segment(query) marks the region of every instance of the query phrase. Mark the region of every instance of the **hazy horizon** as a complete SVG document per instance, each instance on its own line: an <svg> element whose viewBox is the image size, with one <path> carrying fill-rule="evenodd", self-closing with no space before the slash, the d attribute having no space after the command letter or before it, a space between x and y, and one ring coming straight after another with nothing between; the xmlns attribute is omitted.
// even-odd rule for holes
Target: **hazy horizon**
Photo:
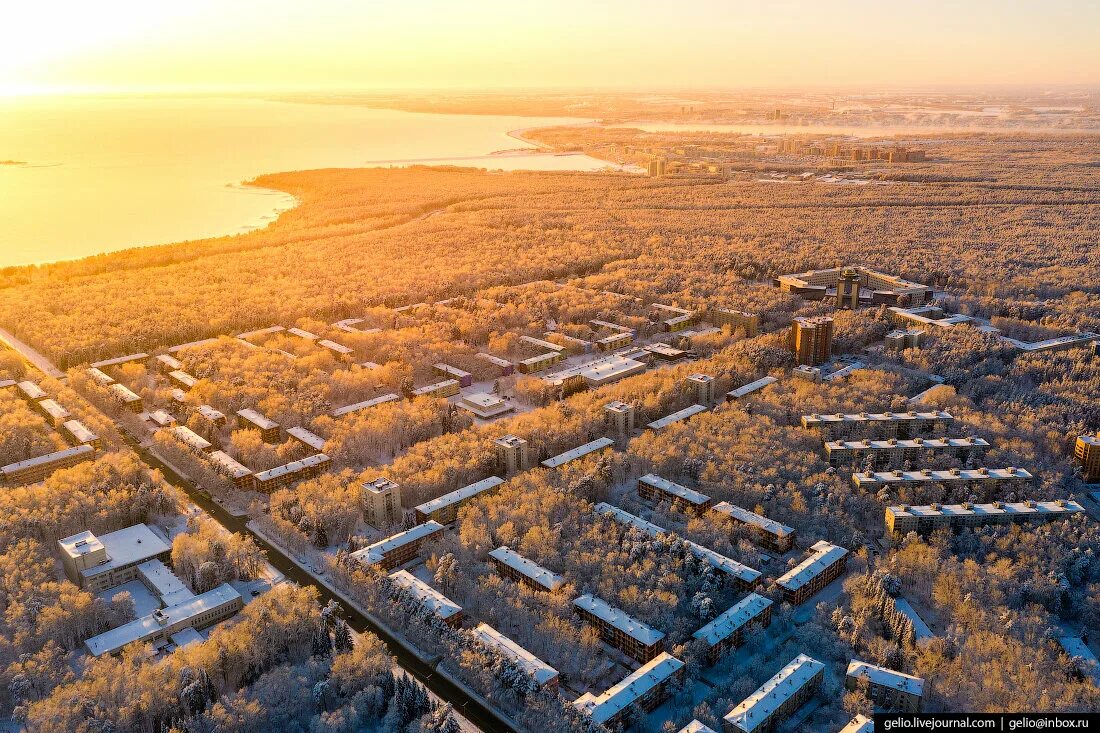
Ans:
<svg viewBox="0 0 1100 733"><path fill-rule="evenodd" d="M709 89L898 87L1089 86L1100 84L1100 55L1095 52L1100 7L1075 0L1007 4L934 0L914 12L860 0L813 3L795 0L766 4L699 2L670 5L610 2L595 7L572 0L547 7L497 0L459 5L430 0L414 3L355 3L344 0L215 3L211 0L156 4L117 0L92 6L68 1L9 8L8 36L0 53L0 94L148 91L258 92L319 90L588 89Z"/></svg>

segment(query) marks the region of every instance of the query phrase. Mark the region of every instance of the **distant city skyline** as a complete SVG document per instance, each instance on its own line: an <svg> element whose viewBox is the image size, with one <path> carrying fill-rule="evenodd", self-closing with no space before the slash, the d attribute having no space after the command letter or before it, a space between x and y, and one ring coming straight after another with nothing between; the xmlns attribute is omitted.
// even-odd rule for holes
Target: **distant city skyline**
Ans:
<svg viewBox="0 0 1100 733"><path fill-rule="evenodd" d="M92 4L65 1L7 7L5 42L0 49L0 94L56 92L342 89L565 88L926 87L948 85L1100 85L1100 54L1096 53L1100 6L1076 0L1005 2L935 0L910 7L859 0L751 2L608 2L593 4L572 0L542 4L485 0L474 3L306 0L161 3L115 0Z"/></svg>

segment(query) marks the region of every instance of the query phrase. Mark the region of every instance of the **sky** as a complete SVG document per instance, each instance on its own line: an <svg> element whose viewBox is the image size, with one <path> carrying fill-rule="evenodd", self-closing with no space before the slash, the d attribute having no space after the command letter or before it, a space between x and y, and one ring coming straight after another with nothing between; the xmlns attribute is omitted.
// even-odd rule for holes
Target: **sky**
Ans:
<svg viewBox="0 0 1100 733"><path fill-rule="evenodd" d="M524 88L689 88L994 85L1100 84L1100 3L1089 0L586 0L39 0L31 2L6 1L0 7L0 95L54 91Z"/></svg>

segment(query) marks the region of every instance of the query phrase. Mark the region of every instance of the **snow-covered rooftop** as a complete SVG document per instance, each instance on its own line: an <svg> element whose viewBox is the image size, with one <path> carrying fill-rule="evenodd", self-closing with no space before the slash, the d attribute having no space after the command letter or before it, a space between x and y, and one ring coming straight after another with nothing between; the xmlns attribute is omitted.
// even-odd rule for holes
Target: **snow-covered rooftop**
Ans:
<svg viewBox="0 0 1100 733"><path fill-rule="evenodd" d="M480 623L472 632L477 639L487 646L492 648L515 664L533 679L540 686L544 685L558 676L558 671L553 668L515 642L485 623Z"/></svg>
<svg viewBox="0 0 1100 733"><path fill-rule="evenodd" d="M757 617L773 604L772 600L758 594L752 593L718 616L693 634L694 638L704 640L709 646L713 646L726 639Z"/></svg>
<svg viewBox="0 0 1100 733"><path fill-rule="evenodd" d="M467 500L483 492L491 490L505 483L501 477L491 476L482 480L448 493L442 496L417 506L416 510L426 515L430 515L434 512L447 507Z"/></svg>
<svg viewBox="0 0 1100 733"><path fill-rule="evenodd" d="M685 666L682 661L666 653L662 653L598 696L587 693L578 698L573 704L588 715L594 723L601 724L609 720L659 685L665 682Z"/></svg>
<svg viewBox="0 0 1100 733"><path fill-rule="evenodd" d="M443 526L434 521L429 521L394 535L381 541L351 553L350 556L362 562L369 564L375 564L382 561L387 554L398 548L410 543L420 541L435 533L443 531Z"/></svg>
<svg viewBox="0 0 1100 733"><path fill-rule="evenodd" d="M389 393L371 399L348 405L334 410L331 414L332 417L339 417L388 402L399 400L400 398L397 394Z"/></svg>
<svg viewBox="0 0 1100 733"><path fill-rule="evenodd" d="M871 684L885 687L918 696L923 694L924 681L920 678L866 662L853 659L850 663L846 673L848 677L868 680Z"/></svg>
<svg viewBox="0 0 1100 733"><path fill-rule="evenodd" d="M807 558L776 580L777 584L792 591L799 589L828 568L845 557L849 552L845 549L823 540L814 544L811 549L812 553Z"/></svg>
<svg viewBox="0 0 1100 733"><path fill-rule="evenodd" d="M543 466L550 468L556 468L566 464L572 461L614 445L614 440L604 437L587 443L548 459L541 462Z"/></svg>
<svg viewBox="0 0 1100 733"><path fill-rule="evenodd" d="M751 695L729 711L724 720L727 724L737 730L752 733L762 722L766 720L785 702L799 691L817 675L822 674L825 668L824 664L804 654L800 654Z"/></svg>
<svg viewBox="0 0 1100 733"><path fill-rule="evenodd" d="M681 485L659 476L649 473L639 478L639 482L648 484L666 493L674 496L694 505L701 506L710 501L710 497L700 492Z"/></svg>
<svg viewBox="0 0 1100 733"><path fill-rule="evenodd" d="M648 428L654 430L660 430L673 424L687 419L695 415L708 410L708 408L700 404L696 404L682 409L648 424Z"/></svg>
<svg viewBox="0 0 1100 733"><path fill-rule="evenodd" d="M441 619L446 620L461 612L462 608L451 600L405 570L398 570L389 576L394 583L412 596L423 606Z"/></svg>
<svg viewBox="0 0 1100 733"><path fill-rule="evenodd" d="M664 638L665 634L630 616L621 610L590 594L584 594L573 601L574 606L587 612L634 639L645 646L650 646Z"/></svg>
<svg viewBox="0 0 1100 733"><path fill-rule="evenodd" d="M534 582L550 591L556 591L564 582L564 578L515 552L505 546L497 548L490 552L489 556L513 569Z"/></svg>
<svg viewBox="0 0 1100 733"><path fill-rule="evenodd" d="M735 521L755 526L778 538L782 538L794 533L794 529L784 524L738 506L725 502L721 502L712 507L712 510L727 515Z"/></svg>
<svg viewBox="0 0 1100 733"><path fill-rule="evenodd" d="M85 577L93 576L115 568L136 564L171 551L171 546L154 533L151 528L144 524L138 524L96 537L90 532L86 531L59 541L64 551L74 557L85 554L95 549L96 542L106 549L108 562L81 571Z"/></svg>

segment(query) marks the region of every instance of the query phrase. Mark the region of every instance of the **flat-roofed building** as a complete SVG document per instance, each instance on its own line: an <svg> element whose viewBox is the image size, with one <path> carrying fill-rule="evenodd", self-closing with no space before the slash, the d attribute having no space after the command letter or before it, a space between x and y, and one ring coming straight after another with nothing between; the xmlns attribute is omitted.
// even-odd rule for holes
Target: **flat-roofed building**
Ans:
<svg viewBox="0 0 1100 733"><path fill-rule="evenodd" d="M480 623L471 633L478 642L492 653L500 656L519 669L533 681L537 689L552 693L558 689L558 672L553 668L515 642L485 623Z"/></svg>
<svg viewBox="0 0 1100 733"><path fill-rule="evenodd" d="M519 341L536 348L541 352L549 351L556 352L563 352L566 347L549 341L526 335L519 336Z"/></svg>
<svg viewBox="0 0 1100 733"><path fill-rule="evenodd" d="M176 370L168 373L169 378L177 385L184 390L189 390L195 386L198 382L198 380L187 372L180 370Z"/></svg>
<svg viewBox="0 0 1100 733"><path fill-rule="evenodd" d="M95 455L95 449L90 445L79 445L58 451L6 465L0 468L0 476L7 485L20 485L36 483L43 480L57 470L75 465L84 461L93 459Z"/></svg>
<svg viewBox="0 0 1100 733"><path fill-rule="evenodd" d="M874 733L874 720L863 715L857 715L838 732L840 733Z"/></svg>
<svg viewBox="0 0 1100 733"><path fill-rule="evenodd" d="M215 471L229 479L237 489L247 490L252 488L254 481L252 471L220 449L207 454Z"/></svg>
<svg viewBox="0 0 1100 733"><path fill-rule="evenodd" d="M709 407L714 405L715 401L715 379L709 375L703 374L693 374L687 378L688 386L694 389L695 399L696 403Z"/></svg>
<svg viewBox="0 0 1100 733"><path fill-rule="evenodd" d="M286 333L310 341L317 341L320 337L313 333L297 327L293 327L286 329Z"/></svg>
<svg viewBox="0 0 1100 733"><path fill-rule="evenodd" d="M723 719L723 733L766 733L775 729L777 725L808 701L820 687L824 677L825 665L805 654L801 653L751 695L729 711Z"/></svg>
<svg viewBox="0 0 1100 733"><path fill-rule="evenodd" d="M836 285L836 309L857 309L860 304L861 277L853 268L844 268L838 277Z"/></svg>
<svg viewBox="0 0 1100 733"><path fill-rule="evenodd" d="M320 475L331 463L330 457L323 453L318 453L274 468L259 472L254 474L254 484L256 489L266 493L270 493L300 481Z"/></svg>
<svg viewBox="0 0 1100 733"><path fill-rule="evenodd" d="M149 419L160 428L164 428L174 426L177 422L176 418L166 411L162 409L158 409L149 414Z"/></svg>
<svg viewBox="0 0 1100 733"><path fill-rule="evenodd" d="M450 627L457 628L461 625L463 608L418 578L404 570L399 570L390 574L389 578L398 589L412 599L423 610L435 616Z"/></svg>
<svg viewBox="0 0 1100 733"><path fill-rule="evenodd" d="M130 362L146 360L149 358L149 354L142 352L111 358L91 363L90 367L103 369L101 368L116 366Z"/></svg>
<svg viewBox="0 0 1100 733"><path fill-rule="evenodd" d="M449 365L445 363L436 363L432 366L435 372L447 379L452 380L457 380L461 388L473 385L473 375L466 371Z"/></svg>
<svg viewBox="0 0 1100 733"><path fill-rule="evenodd" d="M181 425L177 425L169 428L170 434L192 451L198 453L209 453L213 448L212 444L207 440L187 427Z"/></svg>
<svg viewBox="0 0 1100 733"><path fill-rule="evenodd" d="M647 365L642 362L623 357L606 359L599 362L579 369L578 374L583 380L586 386L590 388L595 388L616 382L622 379L642 373L647 369Z"/></svg>
<svg viewBox="0 0 1100 733"><path fill-rule="evenodd" d="M151 559L137 566L138 579L152 592L160 598L162 605L171 606L196 596L160 559Z"/></svg>
<svg viewBox="0 0 1100 733"><path fill-rule="evenodd" d="M161 646L173 636L185 629L201 629L231 618L243 607L243 598L231 585L225 583L209 591L163 609L159 609L148 615L86 640L85 647L92 656L118 653L127 645L138 642Z"/></svg>
<svg viewBox="0 0 1100 733"><path fill-rule="evenodd" d="M814 544L811 548L811 554L776 580L776 584L782 589L785 600L795 605L799 605L824 588L843 573L846 566L848 550L823 540Z"/></svg>
<svg viewBox="0 0 1100 733"><path fill-rule="evenodd" d="M539 565L506 547L502 546L495 549L488 554L489 561L500 575L537 591L556 592L565 582L563 577Z"/></svg>
<svg viewBox="0 0 1100 733"><path fill-rule="evenodd" d="M524 359L519 362L518 367L519 372L523 374L531 374L539 372L559 363L565 359L564 353L557 351L552 351Z"/></svg>
<svg viewBox="0 0 1100 733"><path fill-rule="evenodd" d="M402 492L399 485L384 477L380 476L361 484L361 502L364 521L378 529L391 527L399 523L403 518Z"/></svg>
<svg viewBox="0 0 1100 733"><path fill-rule="evenodd" d="M757 586L762 576L760 572L701 545L685 539L670 531L605 502L599 502L594 508L595 512L609 518L625 526L636 529L653 538L659 538L663 536L671 536L679 542L693 555L724 575L732 579L737 586L746 590L751 590Z"/></svg>
<svg viewBox="0 0 1100 733"><path fill-rule="evenodd" d="M778 381L776 377L767 376L746 384L726 393L726 401L732 401L740 399L760 390Z"/></svg>
<svg viewBox="0 0 1100 733"><path fill-rule="evenodd" d="M184 370L185 366L180 360L170 354L161 354L154 357L155 366L160 371L164 373L168 373L179 370Z"/></svg>
<svg viewBox="0 0 1100 733"><path fill-rule="evenodd" d="M323 452L326 443L325 439L303 427L297 426L286 429L287 435L305 447L310 448L319 452Z"/></svg>
<svg viewBox="0 0 1100 733"><path fill-rule="evenodd" d="M1076 437L1074 455L1081 467L1086 481L1090 483L1100 482L1100 434L1094 435L1084 435Z"/></svg>
<svg viewBox="0 0 1100 733"><path fill-rule="evenodd" d="M761 544L776 552L786 553L792 548L796 532L793 528L736 505L726 502L721 502L712 506L712 511L719 513L738 525L744 525L751 528Z"/></svg>
<svg viewBox="0 0 1100 733"><path fill-rule="evenodd" d="M400 396L394 393L388 393L383 395L367 400L348 405L335 409L331 414L332 417L340 417L386 403L401 400Z"/></svg>
<svg viewBox="0 0 1100 733"><path fill-rule="evenodd" d="M680 729L677 733L718 733L695 718L689 724Z"/></svg>
<svg viewBox="0 0 1100 733"><path fill-rule="evenodd" d="M966 462L970 462L982 456L991 445L983 439L974 437L951 437L925 438L918 437L907 439L896 438L826 441L824 445L828 462L833 468L865 469L868 465L876 469L895 468L938 455Z"/></svg>
<svg viewBox="0 0 1100 733"><path fill-rule="evenodd" d="M89 445L97 449L101 447L101 438L81 422L75 419L64 422L62 427L76 445Z"/></svg>
<svg viewBox="0 0 1100 733"><path fill-rule="evenodd" d="M790 347L795 356L798 365L815 366L825 363L829 358L832 352L832 344L834 333L834 323L832 318L827 316L816 316L818 317L796 318L792 321L790 336Z"/></svg>
<svg viewBox="0 0 1100 733"><path fill-rule="evenodd" d="M728 326L732 329L743 329L747 337L753 337L759 334L760 315L737 310L721 308L707 310L707 318L717 326Z"/></svg>
<svg viewBox="0 0 1100 733"><path fill-rule="evenodd" d="M530 468L528 444L526 440L513 435L506 435L494 440L499 470L507 477L526 470Z"/></svg>
<svg viewBox="0 0 1100 733"><path fill-rule="evenodd" d="M200 405L197 410L198 414L204 419L212 425L216 427L223 427L226 423L226 417L224 413L208 405Z"/></svg>
<svg viewBox="0 0 1100 733"><path fill-rule="evenodd" d="M188 349L216 344L220 340L216 337L211 337L181 344L166 349L167 352L171 354L175 354Z"/></svg>
<svg viewBox="0 0 1100 733"><path fill-rule="evenodd" d="M115 382L114 378L107 374L99 368L93 367L89 367L86 371L87 375L100 386L104 387L108 387Z"/></svg>
<svg viewBox="0 0 1100 733"><path fill-rule="evenodd" d="M676 348L666 343L660 342L646 345L642 347L646 352L650 353L652 357L660 361L673 362L685 357L687 353L685 350Z"/></svg>
<svg viewBox="0 0 1100 733"><path fill-rule="evenodd" d="M635 409L633 405L621 401L615 400L604 405L603 409L607 419L610 432L619 439L631 437L634 427Z"/></svg>
<svg viewBox="0 0 1100 733"><path fill-rule="evenodd" d="M60 428L65 422L71 418L71 413L65 408L53 399L46 398L33 403L52 426L56 429Z"/></svg>
<svg viewBox="0 0 1100 733"><path fill-rule="evenodd" d="M593 454L614 446L614 441L609 438L604 437L589 442L565 452L542 461L541 465L548 468L557 468L579 459Z"/></svg>
<svg viewBox="0 0 1100 733"><path fill-rule="evenodd" d="M97 593L139 578L137 566L149 560L157 559L163 562L170 560L171 546L144 524L138 524L97 537L89 530L58 540L63 566L67 577L75 584L91 593Z"/></svg>
<svg viewBox="0 0 1100 733"><path fill-rule="evenodd" d="M664 429L673 424L683 421L700 413L705 412L710 408L699 404L695 404L686 408L679 410L648 424L646 428L656 431Z"/></svg>
<svg viewBox="0 0 1100 733"><path fill-rule="evenodd" d="M411 395L413 397L429 396L439 398L445 398L456 395L460 393L460 384L458 380L454 379L448 379L412 390Z"/></svg>
<svg viewBox="0 0 1100 733"><path fill-rule="evenodd" d="M462 396L456 404L461 408L482 419L489 420L512 411L514 407L499 396L489 393L477 393Z"/></svg>
<svg viewBox="0 0 1100 733"><path fill-rule="evenodd" d="M429 521L351 553L351 557L366 565L377 566L384 570L389 571L417 557L424 544L442 537L445 528L435 521Z"/></svg>
<svg viewBox="0 0 1100 733"><path fill-rule="evenodd" d="M513 363L506 359L484 352L480 352L474 355L477 358L499 368L500 372L499 376L508 376L514 373L515 368Z"/></svg>
<svg viewBox="0 0 1100 733"><path fill-rule="evenodd" d="M751 593L694 633L692 637L707 644L707 663L713 665L730 650L740 647L744 642L745 632L754 626L764 628L770 624L773 601L756 593Z"/></svg>
<svg viewBox="0 0 1100 733"><path fill-rule="evenodd" d="M911 328L907 329L897 329L887 333L884 339L884 346L888 350L900 351L909 348L919 348L924 344L926 332L922 329Z"/></svg>
<svg viewBox="0 0 1100 733"><path fill-rule="evenodd" d="M587 692L573 702L574 707L581 711L595 724L614 728L624 721L625 717L630 710L652 711L667 698L669 686L684 676L684 662L666 653L662 653L598 696Z"/></svg>
<svg viewBox="0 0 1100 733"><path fill-rule="evenodd" d="M237 411L238 427L242 429L252 429L259 430L263 441L271 443L279 442L280 436L280 428L279 424L269 419L257 411L251 408L248 408Z"/></svg>
<svg viewBox="0 0 1100 733"><path fill-rule="evenodd" d="M505 481L501 477L491 476L451 492L430 501L418 505L415 509L417 523L422 523L429 520L433 520L445 525L456 521L459 510L465 505L479 497L488 496L496 492Z"/></svg>
<svg viewBox="0 0 1100 733"><path fill-rule="evenodd" d="M656 502L669 502L676 511L698 515L705 513L714 503L712 498L700 492L681 485L659 476L649 473L639 478L637 488L639 496L649 501Z"/></svg>
<svg viewBox="0 0 1100 733"><path fill-rule="evenodd" d="M792 375L796 378L808 381L815 383L819 383L823 381L823 376L821 368L803 364L795 367L792 371Z"/></svg>
<svg viewBox="0 0 1100 733"><path fill-rule="evenodd" d="M853 659L848 667L845 680L845 689L852 690L866 689L867 697L879 708L905 713L914 714L920 712L923 698L924 680L914 676L869 663Z"/></svg>
<svg viewBox="0 0 1100 733"><path fill-rule="evenodd" d="M933 288L892 275L858 266L844 266L778 276L774 281L774 285L784 291L794 293L808 299L823 299L828 296L828 291L837 289L839 281L848 272L852 272L859 287L855 295L858 301L876 305L881 304L897 305L903 299L914 305L922 305L933 300ZM868 291L864 297L863 290Z"/></svg>
<svg viewBox="0 0 1100 733"><path fill-rule="evenodd" d="M349 361L354 353L354 350L344 345L329 339L320 339L316 341L317 346L327 350L335 356L338 360L345 361Z"/></svg>
<svg viewBox="0 0 1100 733"><path fill-rule="evenodd" d="M16 387L17 391L21 397L29 402L34 403L47 398L47 393L39 387L36 383L29 380L24 380L16 383Z"/></svg>
<svg viewBox="0 0 1100 733"><path fill-rule="evenodd" d="M664 651L664 642L665 634L630 616L623 611L592 595L586 593L573 601L573 608L578 615L595 628L606 643L642 663L648 662L657 657Z"/></svg>
<svg viewBox="0 0 1100 733"><path fill-rule="evenodd" d="M810 414L801 416L801 424L804 429L818 430L824 440L839 440L851 437L884 438L900 438L929 437L943 432L953 424L954 418L951 414L943 411L931 411L919 412L914 410L909 412Z"/></svg>
<svg viewBox="0 0 1100 733"><path fill-rule="evenodd" d="M629 346L633 343L634 335L632 331L618 331L614 333L600 338L595 341L596 348L600 351L612 351Z"/></svg>
<svg viewBox="0 0 1100 733"><path fill-rule="evenodd" d="M885 522L888 533L902 535L912 532L926 534L945 527L956 531L962 528L1010 524L1036 524L1068 518L1083 513L1085 509L1075 501L1058 499L1053 501L995 502L985 504L967 503L949 505L933 504L925 506L902 505L887 507L885 511Z"/></svg>
<svg viewBox="0 0 1100 733"><path fill-rule="evenodd" d="M269 335L287 330L283 326L278 325L271 326L238 334L236 338L246 341L259 336Z"/></svg>
<svg viewBox="0 0 1100 733"><path fill-rule="evenodd" d="M857 487L873 491L885 486L934 484L976 486L984 485L988 488L1004 488L1011 487L1023 489L1032 483L1033 475L1025 469L1015 467L993 468L980 467L972 469L962 469L956 468L939 470L927 469L905 471L899 470L878 472L872 471L862 471L853 474L853 481Z"/></svg>

